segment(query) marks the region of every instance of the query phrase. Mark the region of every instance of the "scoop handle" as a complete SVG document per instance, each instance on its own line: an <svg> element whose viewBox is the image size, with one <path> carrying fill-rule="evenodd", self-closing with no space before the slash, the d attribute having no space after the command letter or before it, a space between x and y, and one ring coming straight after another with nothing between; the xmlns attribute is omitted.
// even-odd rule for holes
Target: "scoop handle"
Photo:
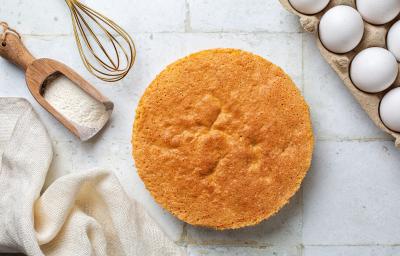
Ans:
<svg viewBox="0 0 400 256"><path fill-rule="evenodd" d="M15 34L9 32L6 36L4 41L0 42L0 56L1 56L6 59L20 67L24 70L25 70L25 72L28 67L35 59L32 55L27 49L24 45L20 38L20 37Z"/></svg>

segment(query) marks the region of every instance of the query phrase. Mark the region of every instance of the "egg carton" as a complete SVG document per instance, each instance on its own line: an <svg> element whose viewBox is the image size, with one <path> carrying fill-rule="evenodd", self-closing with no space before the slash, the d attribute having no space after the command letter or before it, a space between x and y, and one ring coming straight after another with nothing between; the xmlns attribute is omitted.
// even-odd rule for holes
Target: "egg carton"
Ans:
<svg viewBox="0 0 400 256"><path fill-rule="evenodd" d="M364 21L364 34L362 40L356 48L349 52L342 54L333 53L325 48L319 38L318 31L319 22L324 13L333 7L340 5L347 5L356 8L355 0L331 0L327 7L317 14L307 15L299 12L292 7L288 0L280 0L281 4L289 11L298 16L301 24L305 31L315 34L317 39L317 45L323 57L335 71L343 81L345 85L351 93L356 99L375 124L383 131L394 137L396 147L400 149L400 133L388 129L380 119L379 110L380 102L386 92L400 85L400 71L394 84L385 91L377 93L367 93L360 90L354 85L350 77L350 66L351 62L357 53L367 48L374 47L381 47L386 49L386 36L391 26L399 19L400 15L390 22L383 25L373 25Z"/></svg>

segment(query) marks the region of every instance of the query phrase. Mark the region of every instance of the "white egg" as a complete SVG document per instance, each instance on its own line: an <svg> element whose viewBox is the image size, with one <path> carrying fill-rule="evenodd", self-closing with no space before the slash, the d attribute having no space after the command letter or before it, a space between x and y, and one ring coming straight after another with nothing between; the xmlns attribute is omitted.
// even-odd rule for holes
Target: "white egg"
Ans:
<svg viewBox="0 0 400 256"><path fill-rule="evenodd" d="M390 52L396 57L397 61L399 61L400 63L400 21L397 21L390 29L387 36L387 47Z"/></svg>
<svg viewBox="0 0 400 256"><path fill-rule="evenodd" d="M400 0L357 0L356 5L358 10L361 14L364 20L368 22L373 24L378 25L384 24L394 19L400 12Z"/></svg>
<svg viewBox="0 0 400 256"><path fill-rule="evenodd" d="M398 72L398 65L396 60L394 56L387 50L383 48L375 47L371 47L373 48L368 48L362 51L355 56L351 64L350 71L350 76L354 85L364 92L374 93L382 91L386 89L392 85L396 79Z"/></svg>
<svg viewBox="0 0 400 256"><path fill-rule="evenodd" d="M390 129L397 132L400 132L400 88L396 88L391 90L387 93L385 95L381 101L379 109L380 116L383 123Z"/></svg>
<svg viewBox="0 0 400 256"><path fill-rule="evenodd" d="M319 28L319 34L322 44L329 50L336 53L345 53L350 51L354 49L360 42L363 36L364 32L364 24L361 16L354 8L347 6L343 5L339 5L332 8L323 15L320 21Z"/></svg>
<svg viewBox="0 0 400 256"><path fill-rule="evenodd" d="M294 9L295 9L299 12L305 14L313 14L317 13L321 11L328 5L330 0L289 0L290 3Z"/></svg>

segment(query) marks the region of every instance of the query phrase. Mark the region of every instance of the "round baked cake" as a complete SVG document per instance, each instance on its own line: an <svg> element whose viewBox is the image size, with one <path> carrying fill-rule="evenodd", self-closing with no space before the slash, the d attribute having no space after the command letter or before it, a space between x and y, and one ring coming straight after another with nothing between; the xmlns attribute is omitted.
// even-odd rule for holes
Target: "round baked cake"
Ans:
<svg viewBox="0 0 400 256"><path fill-rule="evenodd" d="M145 92L137 109L133 133L133 153L138 172L145 185L157 202L178 218L190 224L220 229L232 229L256 224L272 215L285 205L298 189L310 166L313 148L313 136L308 106L293 82L283 70L262 57L238 49L213 49L199 52L179 60L169 66L157 76Z"/></svg>

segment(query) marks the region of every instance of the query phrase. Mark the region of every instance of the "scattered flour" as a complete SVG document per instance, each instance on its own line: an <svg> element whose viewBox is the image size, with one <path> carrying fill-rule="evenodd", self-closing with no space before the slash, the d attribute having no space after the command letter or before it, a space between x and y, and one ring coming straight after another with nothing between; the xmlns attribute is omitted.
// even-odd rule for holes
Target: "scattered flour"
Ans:
<svg viewBox="0 0 400 256"><path fill-rule="evenodd" d="M44 97L49 103L53 107L62 115L69 120L80 126L91 128L96 128L107 120L108 114L104 105L100 102L93 98L85 92L73 82L64 76L61 75L46 86L44 94Z"/></svg>

